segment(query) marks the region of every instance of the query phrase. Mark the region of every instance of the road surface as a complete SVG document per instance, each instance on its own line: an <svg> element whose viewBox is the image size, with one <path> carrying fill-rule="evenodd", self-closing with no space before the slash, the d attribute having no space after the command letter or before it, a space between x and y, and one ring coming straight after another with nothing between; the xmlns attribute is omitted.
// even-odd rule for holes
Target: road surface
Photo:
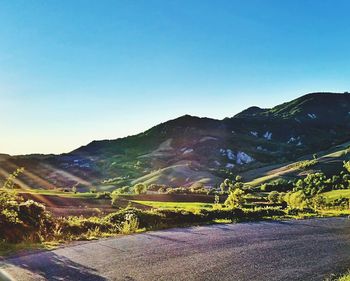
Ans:
<svg viewBox="0 0 350 281"><path fill-rule="evenodd" d="M0 280L36 281L45 280L81 280L86 281L123 280L127 281L136 280L172 280L176 281L187 280L270 280L323 280L332 273L345 271L350 268L350 220L343 218L328 218L293 221L229 224L171 229L83 243L62 248L52 251L44 252L3 260L0 266L1 270Z"/></svg>

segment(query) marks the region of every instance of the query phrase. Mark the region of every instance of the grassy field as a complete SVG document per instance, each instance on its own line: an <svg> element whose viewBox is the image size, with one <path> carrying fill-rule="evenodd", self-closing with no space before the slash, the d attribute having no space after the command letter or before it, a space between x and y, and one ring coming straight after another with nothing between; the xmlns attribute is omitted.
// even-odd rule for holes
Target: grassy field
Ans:
<svg viewBox="0 0 350 281"><path fill-rule="evenodd" d="M173 209L198 210L196 209L212 209L213 204L211 203L190 202L170 202L150 201L139 201L135 200L131 202L133 202L147 206L154 208Z"/></svg>
<svg viewBox="0 0 350 281"><path fill-rule="evenodd" d="M345 198L350 198L350 189L344 189L340 190L335 190L323 193L321 194L329 201L333 201L342 197Z"/></svg>
<svg viewBox="0 0 350 281"><path fill-rule="evenodd" d="M97 194L88 192L83 193L63 192L58 190L54 190L34 189L20 189L18 190L17 190L19 194L24 193L33 194L33 195L37 194L40 195L54 195L67 198L95 198Z"/></svg>

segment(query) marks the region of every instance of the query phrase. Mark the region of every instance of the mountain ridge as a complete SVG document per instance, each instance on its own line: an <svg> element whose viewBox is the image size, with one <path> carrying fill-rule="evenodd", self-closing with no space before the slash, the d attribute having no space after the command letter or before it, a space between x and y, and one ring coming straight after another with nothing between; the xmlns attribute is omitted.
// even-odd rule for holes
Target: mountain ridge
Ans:
<svg viewBox="0 0 350 281"><path fill-rule="evenodd" d="M35 188L43 188L27 175L32 174L42 177L53 186L69 188L79 181L93 185L109 185L114 188L148 179L147 184L165 184L175 186L190 186L199 182L207 186L212 186L225 177L269 164L293 160L300 156L318 151L350 140L350 93L311 93L268 109L264 109L254 106L246 109L230 118L218 119L185 115L159 124L139 134L118 139L94 141L65 154L57 155L31 155L0 158L1 167L9 173L12 167L25 166L29 171L23 178L27 185L35 185Z"/></svg>

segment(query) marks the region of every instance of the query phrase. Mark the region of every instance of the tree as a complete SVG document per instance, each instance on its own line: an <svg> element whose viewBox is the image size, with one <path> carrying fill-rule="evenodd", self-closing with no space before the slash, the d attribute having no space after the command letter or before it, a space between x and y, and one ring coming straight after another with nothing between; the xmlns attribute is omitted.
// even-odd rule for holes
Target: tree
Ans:
<svg viewBox="0 0 350 281"><path fill-rule="evenodd" d="M134 191L136 194L140 194L145 192L147 190L146 186L142 183L139 183L134 186Z"/></svg>
<svg viewBox="0 0 350 281"><path fill-rule="evenodd" d="M299 209L301 210L306 208L309 207L309 201L307 197L303 191L301 190L294 192L289 192L285 194L284 199L284 200L290 208L295 209Z"/></svg>
<svg viewBox="0 0 350 281"><path fill-rule="evenodd" d="M232 208L237 208L242 207L243 204L245 200L244 199L244 194L245 194L243 190L237 188L237 189L233 190L235 191L230 192L230 193L228 197L225 202L225 205Z"/></svg>
<svg viewBox="0 0 350 281"><path fill-rule="evenodd" d="M119 198L119 194L114 192L112 192L111 195L111 203L113 207L116 207L117 206L117 202Z"/></svg>
<svg viewBox="0 0 350 281"><path fill-rule="evenodd" d="M221 193L224 194L228 191L232 191L233 189L233 182L229 179L225 179L220 185Z"/></svg>

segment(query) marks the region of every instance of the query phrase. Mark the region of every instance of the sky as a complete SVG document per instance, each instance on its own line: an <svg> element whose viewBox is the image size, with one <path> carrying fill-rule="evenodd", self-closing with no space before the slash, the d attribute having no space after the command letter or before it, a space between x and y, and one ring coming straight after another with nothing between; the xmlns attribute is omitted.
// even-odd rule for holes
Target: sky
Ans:
<svg viewBox="0 0 350 281"><path fill-rule="evenodd" d="M323 91L337 91L342 92L350 90L350 30L350 1L318 0L158 0L114 0L55 0L35 1L2 0L0 4L0 153L19 154L68 152L93 140L113 139L141 132L159 123L187 114L220 119L232 116L250 106L270 107L310 92Z"/></svg>

